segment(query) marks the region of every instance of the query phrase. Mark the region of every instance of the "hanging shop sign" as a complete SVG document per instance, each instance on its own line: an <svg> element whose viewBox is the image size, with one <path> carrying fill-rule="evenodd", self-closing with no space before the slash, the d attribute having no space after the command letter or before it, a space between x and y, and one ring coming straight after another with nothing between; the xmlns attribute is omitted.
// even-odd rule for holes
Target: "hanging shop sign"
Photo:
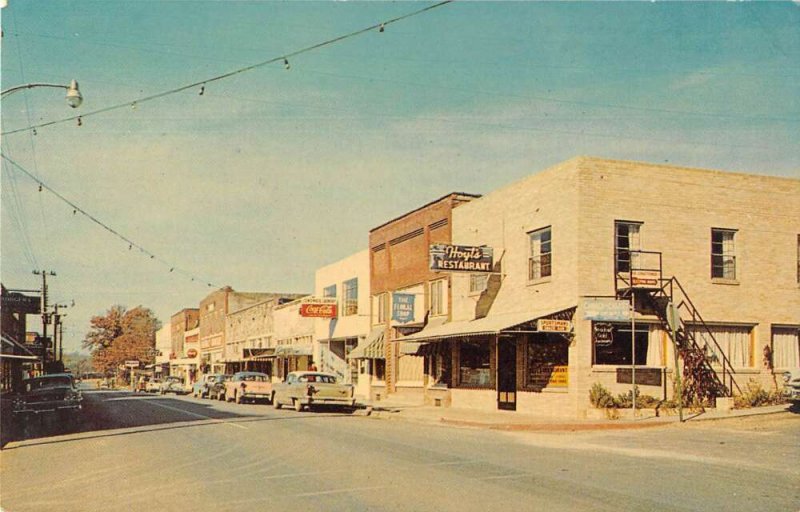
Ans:
<svg viewBox="0 0 800 512"><path fill-rule="evenodd" d="M189 349L186 354L187 358L195 358L198 354L197 350L195 349Z"/></svg>
<svg viewBox="0 0 800 512"><path fill-rule="evenodd" d="M567 320L545 319L537 319L537 331L541 332L570 333L572 330L572 322Z"/></svg>
<svg viewBox="0 0 800 512"><path fill-rule="evenodd" d="M13 313L32 314L39 314L41 311L41 297L22 295L24 294L12 292L0 297L0 303L3 309Z"/></svg>
<svg viewBox="0 0 800 512"><path fill-rule="evenodd" d="M466 246L445 244L431 244L429 253L430 259L430 270L435 271L460 272L465 272L476 273L485 272L489 273L493 272L493 249L489 247Z"/></svg>
<svg viewBox="0 0 800 512"><path fill-rule="evenodd" d="M125 367L134 368L138 368L140 364L141 363L137 360L126 360L124 365Z"/></svg>
<svg viewBox="0 0 800 512"><path fill-rule="evenodd" d="M299 312L301 316L305 317L320 318L337 318L337 302L335 298L329 298L309 297L301 301Z"/></svg>
<svg viewBox="0 0 800 512"><path fill-rule="evenodd" d="M613 325L609 323L603 323L597 322L593 324L593 338L595 345L606 346L612 344L613 340Z"/></svg>
<svg viewBox="0 0 800 512"><path fill-rule="evenodd" d="M400 323L409 323L414 321L415 317L415 294L399 293L394 293L392 296L392 315L391 319Z"/></svg>
<svg viewBox="0 0 800 512"><path fill-rule="evenodd" d="M630 302L607 297L583 298L583 318L589 320L608 322L621 322L630 320Z"/></svg>

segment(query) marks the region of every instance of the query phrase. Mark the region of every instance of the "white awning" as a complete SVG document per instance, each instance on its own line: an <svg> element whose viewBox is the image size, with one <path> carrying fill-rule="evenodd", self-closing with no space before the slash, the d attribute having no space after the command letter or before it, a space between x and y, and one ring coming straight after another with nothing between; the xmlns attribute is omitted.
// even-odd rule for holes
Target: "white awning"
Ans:
<svg viewBox="0 0 800 512"><path fill-rule="evenodd" d="M398 339L397 341L408 342L434 341L447 338L492 335L512 328L518 325L562 311L575 306L566 306L558 308L550 308L538 311L527 311L504 314L489 315L483 318L473 320L456 322L449 322L439 325L429 325L420 332Z"/></svg>
<svg viewBox="0 0 800 512"><path fill-rule="evenodd" d="M313 351L313 347L309 344L297 345L289 345L285 344L283 345L277 345L274 352L275 356L285 357L296 356L308 356L312 355Z"/></svg>

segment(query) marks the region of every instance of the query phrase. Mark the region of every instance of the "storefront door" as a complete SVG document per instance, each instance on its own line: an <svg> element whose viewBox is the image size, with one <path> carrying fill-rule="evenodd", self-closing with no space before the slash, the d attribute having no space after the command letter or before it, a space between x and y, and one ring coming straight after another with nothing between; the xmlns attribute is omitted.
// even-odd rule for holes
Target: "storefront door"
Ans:
<svg viewBox="0 0 800 512"><path fill-rule="evenodd" d="M514 340L510 338L499 338L497 342L497 397L498 409L507 410L516 410L516 399L517 395L516 382L516 344Z"/></svg>

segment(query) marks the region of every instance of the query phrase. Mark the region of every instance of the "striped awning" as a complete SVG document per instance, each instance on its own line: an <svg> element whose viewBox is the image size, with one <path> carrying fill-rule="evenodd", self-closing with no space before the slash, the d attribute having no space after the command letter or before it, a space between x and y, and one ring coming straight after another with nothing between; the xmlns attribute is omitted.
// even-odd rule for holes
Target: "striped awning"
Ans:
<svg viewBox="0 0 800 512"><path fill-rule="evenodd" d="M384 327L377 327L372 330L365 340L349 353L349 359L381 359L385 358L384 339Z"/></svg>

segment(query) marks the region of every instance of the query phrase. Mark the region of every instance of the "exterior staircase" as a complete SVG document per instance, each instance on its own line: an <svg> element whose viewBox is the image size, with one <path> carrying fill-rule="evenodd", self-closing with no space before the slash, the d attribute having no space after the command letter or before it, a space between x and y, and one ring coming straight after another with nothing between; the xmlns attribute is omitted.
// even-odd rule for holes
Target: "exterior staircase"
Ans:
<svg viewBox="0 0 800 512"><path fill-rule="evenodd" d="M736 373L725 351L718 343L709 327L683 287L676 277L662 277L661 252L643 251L628 251L630 255L627 272L616 270L616 297L630 299L633 294L635 307L639 313L655 315L671 337L683 363L682 377L684 399L706 400L712 403L718 397L729 397L742 392L735 378ZM670 325L672 320L675 328L674 335Z"/></svg>

